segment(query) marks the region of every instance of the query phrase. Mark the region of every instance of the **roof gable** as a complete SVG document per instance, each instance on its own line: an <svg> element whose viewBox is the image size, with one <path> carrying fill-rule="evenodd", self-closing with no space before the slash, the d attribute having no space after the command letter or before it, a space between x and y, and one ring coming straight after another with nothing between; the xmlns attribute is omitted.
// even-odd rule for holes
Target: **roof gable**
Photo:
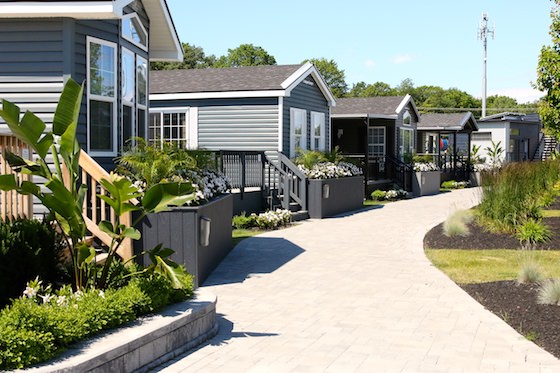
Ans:
<svg viewBox="0 0 560 373"><path fill-rule="evenodd" d="M470 111L465 113L430 113L421 115L418 125L418 130L448 130L459 131L467 129L468 130L478 130L478 124L472 113Z"/></svg>
<svg viewBox="0 0 560 373"><path fill-rule="evenodd" d="M345 98L337 99L337 106L332 112L332 117L362 117L379 118L396 119L398 116L406 107L410 103L417 118L420 117L413 100L411 96L407 94L406 96L383 96L351 98Z"/></svg>
<svg viewBox="0 0 560 373"><path fill-rule="evenodd" d="M302 65L267 65L226 68L191 69L152 71L150 77L150 99L193 98L260 97L289 96L292 90L297 86L307 77L312 75L328 102L334 106L334 98L324 80L312 64L307 63Z"/></svg>
<svg viewBox="0 0 560 373"><path fill-rule="evenodd" d="M123 9L134 0L70 1L66 0L38 0L34 1L0 1L0 18L34 18L57 17L66 17L78 19L119 19L123 17ZM183 50L165 0L141 0L150 20L149 38L150 42L150 60L173 61L183 61Z"/></svg>

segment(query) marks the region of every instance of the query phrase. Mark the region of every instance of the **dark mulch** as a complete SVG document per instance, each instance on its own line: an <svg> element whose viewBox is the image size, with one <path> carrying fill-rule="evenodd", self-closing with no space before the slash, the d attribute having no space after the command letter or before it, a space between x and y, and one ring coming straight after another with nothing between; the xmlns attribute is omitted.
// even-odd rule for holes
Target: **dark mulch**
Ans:
<svg viewBox="0 0 560 373"><path fill-rule="evenodd" d="M462 285L463 289L486 308L503 319L521 334L555 356L560 358L560 307L553 305L541 305L536 302L538 285L532 284L519 284L515 281L500 281L488 283Z"/></svg>
<svg viewBox="0 0 560 373"><path fill-rule="evenodd" d="M514 236L510 234L505 234L493 233L473 222L468 225L470 232L469 236L460 237L462 236L447 237L443 232L443 223L438 225L428 232L424 238L424 247L435 249L518 249L521 247L518 239ZM536 245L536 249L560 250L560 217L552 217L543 219L544 224L550 229L553 235L550 241Z"/></svg>
<svg viewBox="0 0 560 373"><path fill-rule="evenodd" d="M560 306L540 305L536 302L538 285L530 284L519 284L515 281L500 281L488 283L461 285L463 289L486 308L503 319L522 335L531 340L555 356L560 358ZM436 249L520 249L520 241L511 235L492 233L472 222L469 226L471 234L465 237L448 237L443 234L442 223L428 232L424 239L424 247ZM560 218L547 218L542 221L551 229L553 236L549 242L537 246L538 249L549 249L560 250ZM560 210L560 200L556 204Z"/></svg>

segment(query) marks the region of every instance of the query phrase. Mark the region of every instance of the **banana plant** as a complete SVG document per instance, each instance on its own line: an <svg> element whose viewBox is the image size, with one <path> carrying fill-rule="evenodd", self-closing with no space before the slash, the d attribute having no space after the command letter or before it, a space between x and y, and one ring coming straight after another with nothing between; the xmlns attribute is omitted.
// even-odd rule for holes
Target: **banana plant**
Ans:
<svg viewBox="0 0 560 373"><path fill-rule="evenodd" d="M36 160L28 160L8 151L4 154L5 158L16 173L22 173L40 177L45 179L44 189L29 181L18 182L14 174L0 175L0 190L15 190L19 193L34 196L51 212L64 235L70 249L73 267L75 288L81 289L88 284L95 284L96 270L90 270L94 264L95 251L85 238L87 232L86 224L82 214L82 208L87 188L79 179L80 168L79 163L81 149L76 137L76 133L83 92L83 86L70 79L65 84L58 103L53 120L52 128L49 132L45 123L33 113L28 111L22 116L18 106L6 100L2 100L2 108L0 114L14 135L27 144L37 156ZM171 205L180 205L193 198L192 188L190 184L169 183L153 185L142 198L142 205L136 206L131 201L139 196L139 192L130 181L121 177L113 176L108 180L102 180L101 184L107 189L109 195L101 196L114 210L117 217L129 211L142 210L142 215L152 212L163 211ZM101 281L96 285L103 287L111 260L119 246L125 238L139 239L139 232L132 227L127 227L117 222L114 227L110 222L104 221L99 224L99 228L115 239L109 252L109 258L103 267ZM53 170L47 160L48 154L52 155ZM66 170L67 181L63 172L63 165Z"/></svg>

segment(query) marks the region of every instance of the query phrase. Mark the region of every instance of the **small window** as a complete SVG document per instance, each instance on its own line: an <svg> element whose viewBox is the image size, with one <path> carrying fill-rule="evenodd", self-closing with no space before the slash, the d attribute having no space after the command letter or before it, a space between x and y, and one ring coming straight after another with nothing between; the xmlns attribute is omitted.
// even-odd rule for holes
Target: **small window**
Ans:
<svg viewBox="0 0 560 373"><path fill-rule="evenodd" d="M403 114L403 124L409 126L411 125L411 116L409 112L409 110L405 110L405 112Z"/></svg>
<svg viewBox="0 0 560 373"><path fill-rule="evenodd" d="M483 141L491 141L492 139L492 133L490 132L473 132L472 135L472 140Z"/></svg>
<svg viewBox="0 0 560 373"><path fill-rule="evenodd" d="M314 150L324 151L326 149L325 122L325 114L318 112L311 112L311 119L312 123L311 124L312 132L311 149Z"/></svg>
<svg viewBox="0 0 560 373"><path fill-rule="evenodd" d="M123 17L122 24L122 36L129 41L147 51L148 40L147 39L147 33L139 18L136 14L131 14Z"/></svg>
<svg viewBox="0 0 560 373"><path fill-rule="evenodd" d="M385 156L385 127L368 127L368 155L371 157L381 157Z"/></svg>
<svg viewBox="0 0 560 373"><path fill-rule="evenodd" d="M149 138L151 143L155 145L162 144L165 142L173 143L182 148L189 148L187 125L188 113L188 108L187 110L163 112L150 112L149 117Z"/></svg>

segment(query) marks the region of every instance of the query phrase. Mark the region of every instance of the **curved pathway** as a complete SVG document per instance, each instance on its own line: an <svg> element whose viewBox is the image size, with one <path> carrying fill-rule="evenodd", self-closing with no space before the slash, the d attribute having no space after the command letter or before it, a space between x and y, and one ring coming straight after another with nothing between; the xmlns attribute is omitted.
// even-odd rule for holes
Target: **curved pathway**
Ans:
<svg viewBox="0 0 560 373"><path fill-rule="evenodd" d="M217 310L220 315L220 333L207 344L159 368L163 372L472 372L560 372L560 361L521 336L500 319L484 309L431 264L423 255L422 238L429 229L445 219L451 211L476 205L480 191L472 188L399 202L337 218L309 221L288 229L270 232L241 242L214 272L204 285L218 296Z"/></svg>

